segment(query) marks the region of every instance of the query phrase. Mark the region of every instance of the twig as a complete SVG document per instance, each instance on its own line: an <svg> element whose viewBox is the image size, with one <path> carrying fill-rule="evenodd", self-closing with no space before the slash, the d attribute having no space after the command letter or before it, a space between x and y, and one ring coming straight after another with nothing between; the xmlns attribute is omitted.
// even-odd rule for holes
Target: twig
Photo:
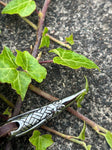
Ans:
<svg viewBox="0 0 112 150"><path fill-rule="evenodd" d="M68 111L72 114L75 115L75 116L83 121L85 121L85 123L86 123L90 126L98 133L101 131L101 132L105 133L109 130L107 130L94 122L94 121L91 120L86 117L73 109L74 108L68 107L67 110ZM37 94L49 100L50 101L54 101L59 99L43 91L31 84L30 83L29 89L36 93Z"/></svg>
<svg viewBox="0 0 112 150"><path fill-rule="evenodd" d="M91 120L86 117L73 109L73 108L70 107L66 109L72 114L75 115L75 116L83 121L84 121L90 126L97 132L99 133L100 131L105 133L109 130L107 130L94 122L94 121Z"/></svg>
<svg viewBox="0 0 112 150"><path fill-rule="evenodd" d="M48 36L50 39L51 40L61 45L62 46L63 46L69 49L72 49L70 45L65 43L66 42L63 42L55 38L47 33L46 36ZM37 26L32 22L28 19L26 18L21 18L29 24L29 25L33 27L33 29L37 30Z"/></svg>
<svg viewBox="0 0 112 150"><path fill-rule="evenodd" d="M15 106L15 107L14 111L12 115L12 117L18 115L20 111L22 103L22 100L20 96L19 95Z"/></svg>
<svg viewBox="0 0 112 150"><path fill-rule="evenodd" d="M20 17L32 27L36 30L37 30L37 26L35 24L25 17Z"/></svg>
<svg viewBox="0 0 112 150"><path fill-rule="evenodd" d="M40 44L42 35L43 27L44 22L46 13L47 11L48 5L49 7L50 0L45 0L42 10L41 14L42 12L42 14L39 21L38 25L37 34L37 39L33 50L32 55L36 58L37 57L38 49L38 48Z"/></svg>
<svg viewBox="0 0 112 150"><path fill-rule="evenodd" d="M2 114L0 114L0 118L4 119L6 122L8 119L8 117Z"/></svg>
<svg viewBox="0 0 112 150"><path fill-rule="evenodd" d="M1 4L4 6L8 5L2 1L0 1L0 5Z"/></svg>
<svg viewBox="0 0 112 150"><path fill-rule="evenodd" d="M86 149L87 148L86 143L80 140L76 139L77 137L64 134L55 130L50 128L46 126L41 126L42 129L46 130L55 134L61 137L76 143L81 145L82 146Z"/></svg>
<svg viewBox="0 0 112 150"><path fill-rule="evenodd" d="M31 84L29 86L29 89L36 93L37 94L49 100L50 101L54 101L59 99L45 92Z"/></svg>
<svg viewBox="0 0 112 150"><path fill-rule="evenodd" d="M49 60L45 61L39 61L40 64L45 63L53 63L53 60Z"/></svg>
<svg viewBox="0 0 112 150"><path fill-rule="evenodd" d="M62 46L69 48L67 49L72 49L70 45L60 41L48 34L45 35L47 36L53 41L61 45Z"/></svg>
<svg viewBox="0 0 112 150"><path fill-rule="evenodd" d="M14 104L7 99L4 95L0 94L0 98L11 107L14 108Z"/></svg>

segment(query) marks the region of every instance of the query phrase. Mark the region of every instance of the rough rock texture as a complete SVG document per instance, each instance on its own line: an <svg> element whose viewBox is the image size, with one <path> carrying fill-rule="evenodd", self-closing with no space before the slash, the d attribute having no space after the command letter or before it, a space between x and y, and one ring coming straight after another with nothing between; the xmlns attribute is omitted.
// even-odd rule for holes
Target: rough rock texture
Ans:
<svg viewBox="0 0 112 150"><path fill-rule="evenodd" d="M112 0L63 0L65 1L57 0L52 0L46 16L45 24L49 29L49 33L55 37L61 40L73 33L75 43L72 47L73 50L78 53L84 55L95 62L99 67L101 71L95 70L88 70L83 68L76 70L54 64L43 64L47 68L48 74L46 80L39 85L33 81L33 84L40 87L43 90L59 98L63 98L72 94L78 91L84 87L85 82L84 75L86 75L88 79L89 83L89 91L82 104L82 108L77 110L92 120L109 130L112 131L112 49ZM0 37L0 51L2 51L4 45L8 46L13 52L16 49L23 51L24 50L30 50L30 45L34 45L36 38L36 32L17 15L0 15L0 28L1 32ZM66 111L46 125L57 130L63 133L73 135L78 135L82 128L83 122L78 119ZM110 150L104 138L100 136L93 130L87 125L86 135L86 139L87 143L92 145L92 150ZM27 94L22 106L22 110L23 112L49 103L47 100L35 94L28 90ZM81 146L61 138L55 135L53 135L54 144L47 149L52 150L84 150ZM21 150L32 150L35 148L29 143L28 139L32 134L32 132L22 137L12 140L12 149ZM15 103L17 97L16 93L12 90L10 86L6 84L0 86L0 93L4 94L6 97ZM51 45L49 49L43 48L43 55L41 60L46 60L51 59L55 54L48 54L48 50L60 46L51 41ZM29 18L37 25L37 17L35 12ZM0 110L1 114L7 107L1 100ZM43 2L38 0L37 3L38 9L42 8ZM41 133L47 133L47 132L40 129ZM72 107L76 108L75 103ZM0 6L0 10L4 7ZM3 145L0 147L3 148Z"/></svg>

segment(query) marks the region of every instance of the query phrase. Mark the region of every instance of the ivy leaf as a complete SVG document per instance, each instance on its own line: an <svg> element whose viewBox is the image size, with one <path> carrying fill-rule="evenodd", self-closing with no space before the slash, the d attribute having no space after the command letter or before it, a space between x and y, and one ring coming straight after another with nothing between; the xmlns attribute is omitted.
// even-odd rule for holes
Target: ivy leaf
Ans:
<svg viewBox="0 0 112 150"><path fill-rule="evenodd" d="M86 83L85 87L86 91L79 95L76 99L77 103L77 107L81 107L81 102L83 101L84 97L88 92L88 87L89 89L87 77L85 75Z"/></svg>
<svg viewBox="0 0 112 150"><path fill-rule="evenodd" d="M73 32L70 36L65 38L67 40L65 41L72 45L74 45L73 34Z"/></svg>
<svg viewBox="0 0 112 150"><path fill-rule="evenodd" d="M31 79L29 75L25 72L19 71L17 71L17 75L16 76L14 80L13 78L13 82L11 84L13 89L15 89L18 94L21 95L22 100L23 100L27 91L29 85L31 81Z"/></svg>
<svg viewBox="0 0 112 150"><path fill-rule="evenodd" d="M49 47L50 43L50 40L48 36L46 36L47 31L48 33L48 29L49 28L45 27L43 32L41 42L39 48L39 49L46 46L47 47Z"/></svg>
<svg viewBox="0 0 112 150"><path fill-rule="evenodd" d="M16 68L18 67L15 63L15 57L11 51L8 47L4 47L4 49L0 55L0 81L3 83L8 82L6 83L11 83L13 79L15 79L17 75L17 71Z"/></svg>
<svg viewBox="0 0 112 150"><path fill-rule="evenodd" d="M53 49L48 52L53 52L59 56L60 57L55 57L53 58L53 62L59 64L69 67L73 69L77 69L81 67L84 67L88 69L96 68L96 69L100 70L99 68L95 63L84 56L79 54L75 52L70 50L66 50L61 48L56 48L58 49Z"/></svg>
<svg viewBox="0 0 112 150"><path fill-rule="evenodd" d="M112 148L112 134L109 130L105 135L106 140L110 147Z"/></svg>
<svg viewBox="0 0 112 150"><path fill-rule="evenodd" d="M2 14L12 14L10 15L15 14L17 14L21 16L21 17L25 17L30 15L36 8L36 5L34 0L13 0L11 1L10 1L2 11Z"/></svg>
<svg viewBox="0 0 112 150"><path fill-rule="evenodd" d="M86 146L87 150L91 150L91 145L88 145Z"/></svg>
<svg viewBox="0 0 112 150"><path fill-rule="evenodd" d="M41 83L46 77L47 72L45 68L39 64L37 59L36 59L26 51L22 52L17 50L16 64L19 66L21 66L23 69L24 70L29 74L30 77L31 75L31 78L36 80L37 82Z"/></svg>
<svg viewBox="0 0 112 150"><path fill-rule="evenodd" d="M52 138L50 134L45 134L40 136L40 132L38 130L34 130L32 137L31 136L29 140L36 148L36 150L46 150L47 148L48 147L52 145L53 143L53 142Z"/></svg>
<svg viewBox="0 0 112 150"><path fill-rule="evenodd" d="M11 117L12 108L11 110L8 106L3 113L3 115L8 115L8 117Z"/></svg>
<svg viewBox="0 0 112 150"><path fill-rule="evenodd" d="M19 71L17 69L18 66L16 65L15 60L16 58L8 47L4 47L4 49L0 55L0 82L5 83L9 83L11 84L13 89L15 89L18 94L21 95L22 99L24 99L28 86L31 81L31 79L25 72Z"/></svg>
<svg viewBox="0 0 112 150"><path fill-rule="evenodd" d="M85 121L83 127L83 128L79 136L77 137L81 140L85 140L85 134L86 126Z"/></svg>

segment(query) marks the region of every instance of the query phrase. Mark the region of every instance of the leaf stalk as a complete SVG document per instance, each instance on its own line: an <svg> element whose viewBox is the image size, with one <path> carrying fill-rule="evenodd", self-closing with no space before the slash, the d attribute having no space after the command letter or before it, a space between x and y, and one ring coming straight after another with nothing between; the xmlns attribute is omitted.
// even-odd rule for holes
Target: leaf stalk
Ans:
<svg viewBox="0 0 112 150"><path fill-rule="evenodd" d="M48 6L49 6L50 0L45 0L42 10L42 14L39 21L37 31L37 39L35 44L34 47L32 54L32 57L33 55L36 59L38 51L38 50L41 40L43 28L43 26L46 14Z"/></svg>
<svg viewBox="0 0 112 150"><path fill-rule="evenodd" d="M73 136L70 136L57 131L46 126L41 126L42 129L46 130L55 134L70 141L74 142L81 145L82 146L86 149L87 149L86 143L80 140L76 139L78 137Z"/></svg>
<svg viewBox="0 0 112 150"><path fill-rule="evenodd" d="M7 99L4 95L0 94L0 98L12 108L14 108L14 104Z"/></svg>
<svg viewBox="0 0 112 150"><path fill-rule="evenodd" d="M67 49L72 49L70 45L60 41L57 39L48 34L45 35L47 36L53 41L59 44L64 47L69 48Z"/></svg>

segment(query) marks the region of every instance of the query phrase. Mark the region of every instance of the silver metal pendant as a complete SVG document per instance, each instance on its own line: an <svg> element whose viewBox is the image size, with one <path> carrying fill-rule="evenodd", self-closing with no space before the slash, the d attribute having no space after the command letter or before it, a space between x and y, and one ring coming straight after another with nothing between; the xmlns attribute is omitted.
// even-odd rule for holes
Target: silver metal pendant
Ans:
<svg viewBox="0 0 112 150"><path fill-rule="evenodd" d="M64 109L69 106L74 102L74 98L75 98L82 93L86 91L86 89L83 89L83 90L73 95L68 97L61 100L56 101L50 104L40 108L35 109L19 115L14 117L10 118L8 121L17 123L18 127L18 129L13 131L11 131L11 135L17 137L22 135L30 131L35 128L39 127L44 124L49 120L53 118ZM67 102L67 106L66 104Z"/></svg>

